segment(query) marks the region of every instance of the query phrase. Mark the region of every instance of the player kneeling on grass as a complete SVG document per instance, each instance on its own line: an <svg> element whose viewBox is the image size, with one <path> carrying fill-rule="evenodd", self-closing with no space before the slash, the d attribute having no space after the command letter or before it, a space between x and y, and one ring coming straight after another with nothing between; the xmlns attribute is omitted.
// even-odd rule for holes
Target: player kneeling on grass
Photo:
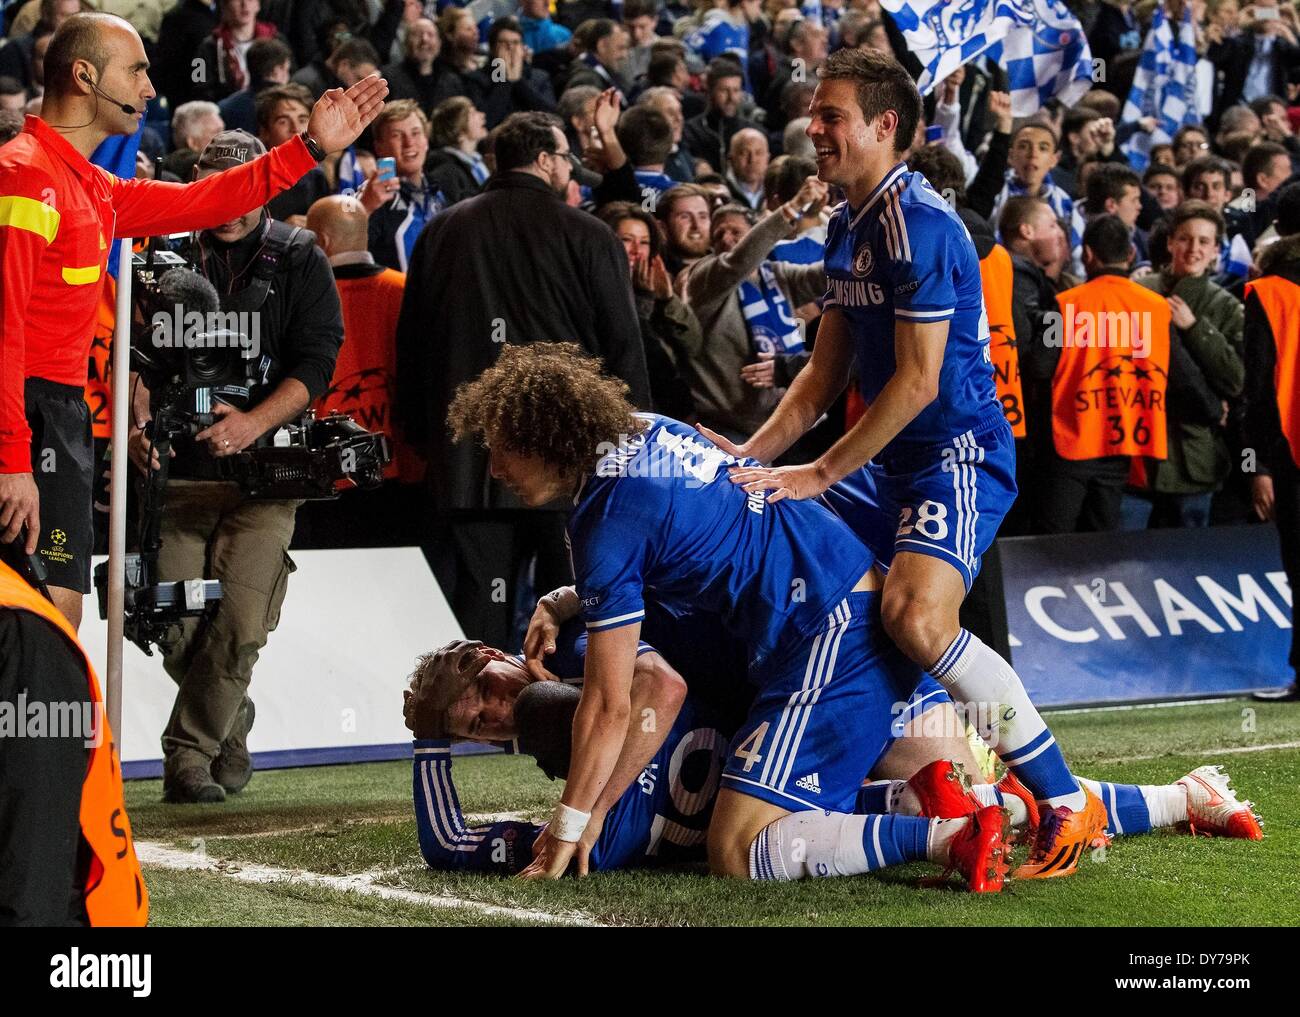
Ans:
<svg viewBox="0 0 1300 1017"><path fill-rule="evenodd" d="M458 438L479 437L489 449L492 474L531 507L568 496L575 505L566 524L588 636L584 686L572 726L572 754L567 787L524 875L558 879L575 859L584 868L608 814L599 811L618 769L631 719L631 690L647 589L665 606L713 613L750 650L749 679L756 690L755 703L728 747L707 841L710 868L717 874L775 879L858 874L901 862L931 859L961 870L974 891L1000 890L1007 870L1006 811L992 805L963 820L932 821L914 817L853 815L859 787L890 741L891 704L911 697L922 674L882 633L873 557L841 520L819 503L789 500L772 505L728 482L725 469L740 462L677 421L633 412L619 381L600 375L599 365L571 343L506 347L495 365L458 391L448 418Z"/></svg>

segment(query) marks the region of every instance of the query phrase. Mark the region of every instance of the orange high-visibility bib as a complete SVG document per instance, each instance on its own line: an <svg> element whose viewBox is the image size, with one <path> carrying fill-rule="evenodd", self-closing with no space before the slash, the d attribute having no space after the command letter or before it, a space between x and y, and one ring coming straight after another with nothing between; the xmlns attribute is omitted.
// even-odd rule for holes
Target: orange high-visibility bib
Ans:
<svg viewBox="0 0 1300 1017"><path fill-rule="evenodd" d="M148 895L134 847L130 823L125 809L118 753L103 707L103 702L95 672L72 627L61 613L18 575L12 568L0 561L0 606L27 611L51 622L77 647L85 664L88 687L98 727L99 744L90 748L90 759L83 781L79 819L81 834L91 849L92 856L84 887L86 911L92 926L144 926L148 915Z"/></svg>
<svg viewBox="0 0 1300 1017"><path fill-rule="evenodd" d="M1104 275L1057 295L1062 327L1047 334L1047 340L1061 343L1061 356L1053 380L1052 397L1054 446L1062 459L1081 460L1120 455L1167 458L1167 394L1170 347L1170 313L1166 299L1122 276Z"/></svg>
<svg viewBox="0 0 1300 1017"><path fill-rule="evenodd" d="M997 394L1013 434L1017 438L1023 438L1026 434L1022 392L1012 308L1013 304L1013 267L1010 255L1002 245L995 245L986 257L979 262L985 309L990 332L990 354L994 371Z"/></svg>
<svg viewBox="0 0 1300 1017"><path fill-rule="evenodd" d="M1300 369L1300 285L1277 276L1268 276L1246 283L1246 294L1254 293L1259 300L1273 332L1276 355L1274 379L1281 426L1290 448L1293 460L1300 464L1300 403L1297 399L1297 373Z"/></svg>
<svg viewBox="0 0 1300 1017"><path fill-rule="evenodd" d="M422 457L406 441L391 419L396 367L395 335L405 282L405 274L389 269L378 274L360 278L341 278L336 280L344 320L344 340L338 356L331 384L315 405L319 415L336 411L350 415L364 428L387 435L394 457L385 468L385 478L415 483L423 479L425 467Z"/></svg>
<svg viewBox="0 0 1300 1017"><path fill-rule="evenodd" d="M91 344L84 398L90 412L94 438L111 438L111 350L116 314L116 282L111 276L106 278L102 290Z"/></svg>

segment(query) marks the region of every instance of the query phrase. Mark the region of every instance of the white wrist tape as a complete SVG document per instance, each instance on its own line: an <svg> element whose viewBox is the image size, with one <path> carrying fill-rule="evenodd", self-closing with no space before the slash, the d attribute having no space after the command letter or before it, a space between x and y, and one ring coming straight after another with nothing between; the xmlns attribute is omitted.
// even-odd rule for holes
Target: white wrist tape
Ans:
<svg viewBox="0 0 1300 1017"><path fill-rule="evenodd" d="M558 803L547 828L550 836L557 840L568 842L575 842L580 839L590 819L590 813L582 812Z"/></svg>

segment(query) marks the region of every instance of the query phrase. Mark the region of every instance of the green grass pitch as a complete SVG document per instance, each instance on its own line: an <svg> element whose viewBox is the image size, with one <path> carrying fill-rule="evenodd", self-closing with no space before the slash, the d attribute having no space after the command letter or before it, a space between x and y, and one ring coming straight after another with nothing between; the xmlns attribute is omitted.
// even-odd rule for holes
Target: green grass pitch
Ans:
<svg viewBox="0 0 1300 1017"><path fill-rule="evenodd" d="M159 781L129 782L126 799L137 839L208 859L207 871L183 871L146 865L153 925L485 925L583 922L610 925L1024 925L1196 926L1295 925L1300 911L1300 706L1233 702L1048 716L1075 772L1098 780L1168 784L1203 762L1223 764L1240 795L1252 799L1265 822L1265 841L1256 843L1192 837L1168 831L1117 840L1068 879L1009 885L1002 894L978 897L953 889L917 887L936 868L917 864L863 877L784 884L713 880L697 870L641 870L542 884L492 877L431 872L420 859L410 798L411 766L404 762L258 772L248 789L219 806L163 806ZM456 759L454 773L463 808L470 816L508 811L543 817L557 799L562 785L547 781L527 757L481 756ZM356 892L331 881L277 878L281 869L333 877L362 875L373 892ZM263 867L273 867L262 882L244 881Z"/></svg>

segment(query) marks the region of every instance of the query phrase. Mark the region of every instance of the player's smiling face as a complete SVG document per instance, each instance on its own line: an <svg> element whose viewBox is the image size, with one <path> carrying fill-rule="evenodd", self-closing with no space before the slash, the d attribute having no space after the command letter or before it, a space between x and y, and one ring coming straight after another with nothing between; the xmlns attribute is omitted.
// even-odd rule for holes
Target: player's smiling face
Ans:
<svg viewBox="0 0 1300 1017"><path fill-rule="evenodd" d="M896 159L893 125L898 117L889 110L869 124L865 122L858 102L856 86L853 81L833 79L819 82L809 112L811 120L806 132L814 147L819 180L847 188L863 175L864 167L886 159L891 166Z"/></svg>

